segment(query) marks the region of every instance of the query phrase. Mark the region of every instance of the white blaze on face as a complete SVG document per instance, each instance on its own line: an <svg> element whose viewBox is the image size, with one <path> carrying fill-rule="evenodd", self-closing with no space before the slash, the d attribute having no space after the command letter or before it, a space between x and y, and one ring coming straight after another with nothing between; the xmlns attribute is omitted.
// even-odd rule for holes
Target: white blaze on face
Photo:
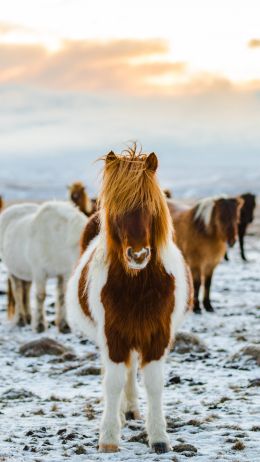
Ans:
<svg viewBox="0 0 260 462"><path fill-rule="evenodd" d="M127 264L130 269L140 270L146 267L148 263L150 260L151 252L149 247L145 247L140 250L135 252L131 247L128 247L126 251L127 259Z"/></svg>

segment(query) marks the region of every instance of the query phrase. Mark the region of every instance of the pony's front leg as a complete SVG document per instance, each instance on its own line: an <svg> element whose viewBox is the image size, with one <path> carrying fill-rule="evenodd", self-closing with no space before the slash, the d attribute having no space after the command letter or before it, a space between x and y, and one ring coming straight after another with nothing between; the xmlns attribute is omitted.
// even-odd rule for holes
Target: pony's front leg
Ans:
<svg viewBox="0 0 260 462"><path fill-rule="evenodd" d="M56 325L60 332L65 333L69 333L70 329L66 319L65 298L66 285L67 281L68 278L63 275L57 277L57 291L56 312Z"/></svg>
<svg viewBox="0 0 260 462"><path fill-rule="evenodd" d="M16 324L21 327L26 325L26 315L24 306L23 293L23 281L13 275L9 275L10 282L8 289L8 311L11 316L13 308L15 312Z"/></svg>
<svg viewBox="0 0 260 462"><path fill-rule="evenodd" d="M125 387L125 416L126 420L137 419L141 418L138 405L138 393L137 378L138 360L138 356L135 354L133 354L131 360L131 364L127 371L127 379Z"/></svg>
<svg viewBox="0 0 260 462"><path fill-rule="evenodd" d="M105 407L102 419L99 440L99 452L117 452L119 447L121 425L120 414L121 395L125 384L126 378L127 368L124 363L115 363L110 360L107 360L105 366L104 386L105 400Z"/></svg>
<svg viewBox="0 0 260 462"><path fill-rule="evenodd" d="M170 451L171 449L168 436L166 432L166 422L163 414L162 403L162 396L164 385L164 357L159 360L154 360L143 367L144 377L144 383L146 388L148 400L148 407L147 422L146 422L149 444L152 449L157 453L164 453Z"/></svg>
<svg viewBox="0 0 260 462"><path fill-rule="evenodd" d="M34 323L34 327L36 331L40 333L44 331L46 327L46 325L44 303L46 296L46 278L41 278L43 279L38 279L35 281L36 287L36 306Z"/></svg>

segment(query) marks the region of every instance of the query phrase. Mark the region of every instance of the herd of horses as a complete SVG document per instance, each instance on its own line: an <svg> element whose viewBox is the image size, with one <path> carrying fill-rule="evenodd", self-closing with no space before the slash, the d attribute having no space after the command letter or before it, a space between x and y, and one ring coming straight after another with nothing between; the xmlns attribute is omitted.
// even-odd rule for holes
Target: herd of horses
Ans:
<svg viewBox="0 0 260 462"><path fill-rule="evenodd" d="M110 153L105 156L101 190L98 200L90 200L82 183L78 182L69 187L70 202L48 202L41 205L27 203L9 206L0 215L0 247L1 257L8 271L8 312L15 317L16 323L21 326L31 323L36 331L41 332L47 327L44 309L47 278L57 278L56 324L60 332L68 332L70 328L96 342L100 349L104 371L104 384L105 404L100 429L99 450L103 452L114 452L118 450L120 441L120 430L125 418L140 419L136 382L138 365L142 367L148 402L146 425L150 448L159 454L171 450L162 408L163 374L165 356L184 317L188 310L201 313L199 298L200 287L204 285L203 307L209 312L214 311L210 299L210 289L213 272L218 263L227 255L227 246L233 246L239 235L242 259L246 259L243 242L247 226L253 219L253 212L256 204L255 197L251 194L235 197L218 197L201 200L194 205L184 205L172 199L169 192L161 190L156 174L158 163L156 153L146 154L138 152L135 145L120 154ZM35 286L36 303L33 314L30 305L30 289L32 281Z"/></svg>

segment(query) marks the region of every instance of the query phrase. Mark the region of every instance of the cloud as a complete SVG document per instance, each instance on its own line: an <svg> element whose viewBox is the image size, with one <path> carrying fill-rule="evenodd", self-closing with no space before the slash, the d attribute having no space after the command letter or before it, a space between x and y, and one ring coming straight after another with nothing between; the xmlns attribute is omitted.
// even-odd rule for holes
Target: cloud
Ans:
<svg viewBox="0 0 260 462"><path fill-rule="evenodd" d="M0 20L0 37L3 36L5 36L11 33L16 32L28 32L31 30L21 25L5 22L1 22Z"/></svg>
<svg viewBox="0 0 260 462"><path fill-rule="evenodd" d="M260 39L252 39L248 42L248 46L251 48L256 48L260 47Z"/></svg>
<svg viewBox="0 0 260 462"><path fill-rule="evenodd" d="M1 70L0 83L23 83L32 84L51 89L59 89L73 91L91 91L95 90L140 92L152 85L148 83L151 78L158 78L164 75L178 75L184 73L186 68L185 63L175 63L163 58L167 56L168 47L166 42L158 39L151 39L147 40L116 40L100 42L88 40L78 41L64 41L62 47L54 52L50 52L41 45L22 44L24 45L1 43L0 48L0 66Z"/></svg>

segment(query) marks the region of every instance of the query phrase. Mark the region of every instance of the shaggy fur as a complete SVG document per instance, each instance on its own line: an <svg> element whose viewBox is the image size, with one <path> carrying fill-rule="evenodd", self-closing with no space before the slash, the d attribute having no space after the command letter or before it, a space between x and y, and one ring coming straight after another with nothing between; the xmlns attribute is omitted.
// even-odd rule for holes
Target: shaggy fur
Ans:
<svg viewBox="0 0 260 462"><path fill-rule="evenodd" d="M57 313L56 322L61 331L67 330L64 308L64 297L66 282L79 254L79 243L80 235L86 223L86 217L73 206L67 203L59 202L48 202L41 206L30 204L13 205L4 211L0 217L0 248L3 261L7 267L10 276L9 291L9 315L14 311L14 300L16 309L16 321L20 326L30 322L30 313L29 298L30 282L34 281L36 288L36 310L34 314L34 325L37 331L42 331L45 327L45 318L43 306L45 298L45 290L46 280L51 277L57 277Z"/></svg>
<svg viewBox="0 0 260 462"><path fill-rule="evenodd" d="M175 228L177 244L183 252L185 258L191 269L193 280L195 293L194 304L194 310L199 313L200 312L199 297L200 286L204 284L204 296L203 303L206 310L213 311L210 300L210 289L213 272L218 263L223 259L226 249L226 243L233 246L237 237L238 231L239 214L242 203L242 199L221 197L219 198L209 198L198 203L193 207L186 208L181 208L179 204L174 208L174 200L170 204L170 210L173 220Z"/></svg>
<svg viewBox="0 0 260 462"><path fill-rule="evenodd" d="M99 449L105 452L118 450L120 434L120 424L119 415L123 390L126 401L123 407L128 415L135 416L139 415L137 403L136 384L136 359L138 355L142 369L143 368L149 408L147 422L149 442L154 450L164 452L170 449L162 408L163 370L164 357L178 327L183 319L191 293L186 265L182 256L172 239L173 229L165 197L159 186L155 173L157 166L157 159L154 153L148 155L137 153L134 146L123 155L116 155L111 152L106 156L100 200L100 215L93 218L84 231L81 242L82 256L69 282L67 294L67 312L70 325L95 339L100 348L105 370L104 386L105 394L105 407L101 425ZM135 266L131 267L131 258L135 258Z"/></svg>

